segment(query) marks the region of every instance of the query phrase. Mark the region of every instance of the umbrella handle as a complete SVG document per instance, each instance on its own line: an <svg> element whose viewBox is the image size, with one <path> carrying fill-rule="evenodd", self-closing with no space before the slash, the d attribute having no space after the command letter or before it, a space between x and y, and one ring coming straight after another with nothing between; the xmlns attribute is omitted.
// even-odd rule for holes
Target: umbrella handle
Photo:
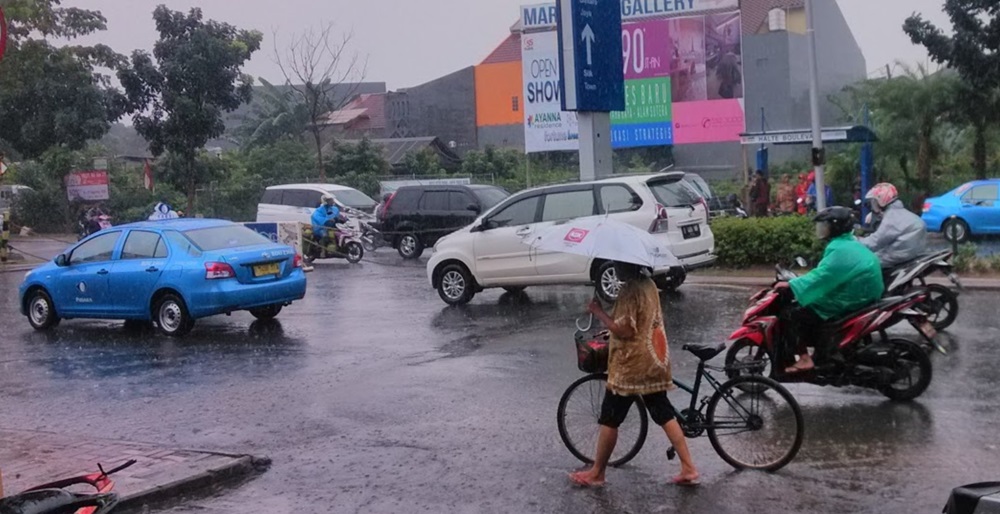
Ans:
<svg viewBox="0 0 1000 514"><path fill-rule="evenodd" d="M590 314L586 327L581 326L581 318L577 318L575 322L576 322L576 328L581 332L589 332L593 326L594 316L593 314Z"/></svg>

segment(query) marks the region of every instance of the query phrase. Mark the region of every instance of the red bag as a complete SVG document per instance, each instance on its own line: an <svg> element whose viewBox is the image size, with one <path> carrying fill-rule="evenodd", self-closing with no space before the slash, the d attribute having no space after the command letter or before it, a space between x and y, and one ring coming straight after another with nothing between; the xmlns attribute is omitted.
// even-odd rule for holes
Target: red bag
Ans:
<svg viewBox="0 0 1000 514"><path fill-rule="evenodd" d="M576 340L578 367L582 372L589 373L607 373L609 356L609 333L605 331L596 335L584 333L577 333Z"/></svg>

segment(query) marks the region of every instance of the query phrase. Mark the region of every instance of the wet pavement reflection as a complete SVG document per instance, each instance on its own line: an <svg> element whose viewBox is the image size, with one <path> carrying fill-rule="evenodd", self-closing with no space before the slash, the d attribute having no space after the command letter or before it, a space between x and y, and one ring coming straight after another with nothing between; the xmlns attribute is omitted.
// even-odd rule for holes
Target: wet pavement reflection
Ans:
<svg viewBox="0 0 1000 514"><path fill-rule="evenodd" d="M934 381L919 401L895 405L872 391L795 385L789 388L803 406L807 435L799 458L778 473L735 472L718 458L705 438L691 441L704 485L691 491L666 483L678 464L665 461L666 439L652 430L644 450L630 465L609 472L609 486L600 492L572 489L565 474L579 465L562 445L556 429L555 410L562 391L578 377L572 340L574 321L592 294L586 287L529 288L524 294L485 291L466 307L447 308L427 285L422 263L402 263L393 255L379 253L377 261L355 266L321 263L309 278L309 295L270 323L258 323L245 313L202 320L188 338L173 341L148 330L130 331L114 321L67 321L50 334L34 333L16 310L18 274L0 274L0 426L163 443L185 447L266 455L274 460L270 472L233 490L173 507L172 512L848 512L915 512L941 509L952 486L1000 478L997 385L1000 374L1000 332L995 293L963 293L959 321L944 337L953 352L934 356ZM735 329L751 291L741 287L689 285L662 297L676 378L693 378L696 360L679 349L682 344L719 342Z"/></svg>

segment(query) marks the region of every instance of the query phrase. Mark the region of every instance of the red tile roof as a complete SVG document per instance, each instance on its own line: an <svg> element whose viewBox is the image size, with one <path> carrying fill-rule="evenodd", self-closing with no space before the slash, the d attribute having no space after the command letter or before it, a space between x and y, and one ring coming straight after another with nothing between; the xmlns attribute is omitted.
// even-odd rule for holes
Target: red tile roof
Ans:
<svg viewBox="0 0 1000 514"><path fill-rule="evenodd" d="M491 64L511 62L517 62L521 60L521 37L520 33L512 33L509 37L502 42L481 64Z"/></svg>
<svg viewBox="0 0 1000 514"><path fill-rule="evenodd" d="M340 124L351 123L350 129L359 131L382 129L386 128L385 103L385 94L363 94L356 97L341 109L327 116L330 124Z"/></svg>
<svg viewBox="0 0 1000 514"><path fill-rule="evenodd" d="M742 5L742 23L744 35L752 35L757 34L762 26L767 22L769 13L773 9L779 8L784 9L792 9L804 7L804 0L743 0Z"/></svg>

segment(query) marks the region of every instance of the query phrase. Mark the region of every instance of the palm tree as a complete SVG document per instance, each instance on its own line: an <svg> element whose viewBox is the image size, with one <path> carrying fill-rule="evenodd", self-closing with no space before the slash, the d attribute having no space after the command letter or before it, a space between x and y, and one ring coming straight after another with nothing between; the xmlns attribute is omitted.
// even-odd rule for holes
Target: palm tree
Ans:
<svg viewBox="0 0 1000 514"><path fill-rule="evenodd" d="M258 91L259 95L254 101L251 114L237 131L237 135L243 144L244 148L251 148L270 144L284 138L300 139L310 121L307 106L297 98L289 88L280 88L263 79L259 79L263 87Z"/></svg>

